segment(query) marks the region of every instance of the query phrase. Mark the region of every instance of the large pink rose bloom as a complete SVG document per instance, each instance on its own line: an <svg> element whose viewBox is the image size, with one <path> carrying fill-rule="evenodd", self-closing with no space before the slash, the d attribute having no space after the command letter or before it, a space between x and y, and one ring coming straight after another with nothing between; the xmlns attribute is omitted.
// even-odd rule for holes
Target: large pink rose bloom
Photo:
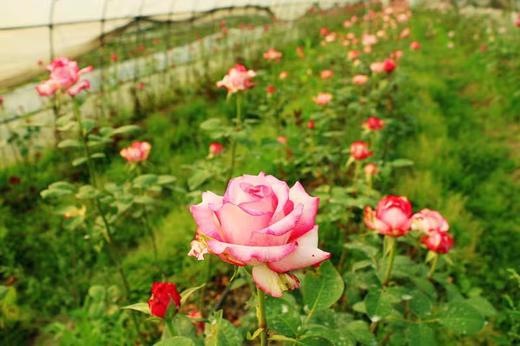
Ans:
<svg viewBox="0 0 520 346"><path fill-rule="evenodd" d="M412 208L411 204L406 197L389 195L380 200L375 211L371 207L366 207L364 213L364 220L367 227L378 232L380 234L395 237L399 237L405 235L410 229L412 212Z"/></svg>
<svg viewBox="0 0 520 346"><path fill-rule="evenodd" d="M48 80L43 82L36 87L37 92L42 96L50 96L54 94L59 90L67 91L71 96L75 96L82 91L90 88L90 84L88 80L80 80L81 75L90 72L93 68L89 66L83 69L79 69L77 62L66 58L57 58L50 63L46 68L51 72Z"/></svg>
<svg viewBox="0 0 520 346"><path fill-rule="evenodd" d="M246 175L232 179L229 183L224 196L219 196L211 192L202 193L202 203L191 206L190 210L198 227L197 232L199 241L205 242L209 253L216 254L224 261L240 266L252 265L253 279L258 287L274 297L280 297L283 291L299 287L299 280L289 272L315 265L330 258L330 254L318 249L318 227L315 222L319 199L308 195L301 184L297 183L292 187L272 176L261 173L257 176Z"/></svg>
<svg viewBox="0 0 520 346"><path fill-rule="evenodd" d="M236 64L234 67L230 68L228 72L221 81L217 82L217 87L222 87L226 88L229 94L235 93L239 91L243 91L252 88L254 85L252 78L256 76L255 71L247 69L244 65Z"/></svg>

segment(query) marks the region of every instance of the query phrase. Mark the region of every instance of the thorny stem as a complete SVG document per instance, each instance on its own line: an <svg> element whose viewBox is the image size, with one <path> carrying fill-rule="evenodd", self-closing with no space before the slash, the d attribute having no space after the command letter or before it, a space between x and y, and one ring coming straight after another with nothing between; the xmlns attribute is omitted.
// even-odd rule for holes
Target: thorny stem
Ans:
<svg viewBox="0 0 520 346"><path fill-rule="evenodd" d="M262 330L260 336L260 346L268 346L268 332L266 320L265 301L265 293L261 289L257 287L257 310L258 328Z"/></svg>

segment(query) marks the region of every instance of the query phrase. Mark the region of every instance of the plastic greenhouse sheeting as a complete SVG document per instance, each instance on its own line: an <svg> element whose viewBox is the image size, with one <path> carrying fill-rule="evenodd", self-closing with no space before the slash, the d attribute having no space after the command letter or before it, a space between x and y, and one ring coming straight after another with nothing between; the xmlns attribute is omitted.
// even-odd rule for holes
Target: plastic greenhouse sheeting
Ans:
<svg viewBox="0 0 520 346"><path fill-rule="evenodd" d="M147 17L159 20L185 20L209 11L234 7L255 6L267 8L278 18L284 20L292 20L302 15L312 4L319 4L323 9L334 5L361 2L357 0L330 1L300 0L2 0L2 11L0 11L0 85L12 84L19 76L33 73L38 70L37 62L48 63L53 52L55 56L74 56L89 50L96 46L100 36L128 24L139 17Z"/></svg>

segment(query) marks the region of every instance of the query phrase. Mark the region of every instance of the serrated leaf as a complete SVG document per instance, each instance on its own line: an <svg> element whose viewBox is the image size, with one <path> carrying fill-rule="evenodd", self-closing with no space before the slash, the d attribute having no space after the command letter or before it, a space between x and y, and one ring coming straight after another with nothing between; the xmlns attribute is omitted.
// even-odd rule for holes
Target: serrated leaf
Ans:
<svg viewBox="0 0 520 346"><path fill-rule="evenodd" d="M341 298L344 288L344 282L342 278L330 261L323 262L316 272L309 272L305 275L301 287L305 305L308 306L310 311L316 311L330 307Z"/></svg>
<svg viewBox="0 0 520 346"><path fill-rule="evenodd" d="M124 134L140 130L140 127L136 125L125 125L112 130L111 132L111 136L122 134Z"/></svg>
<svg viewBox="0 0 520 346"><path fill-rule="evenodd" d="M195 292L201 288L205 286L205 284L203 284L198 286L189 288L181 292L181 305L184 305L187 301L190 296Z"/></svg>
<svg viewBox="0 0 520 346"><path fill-rule="evenodd" d="M132 310L141 312L146 314L151 315L150 309L148 303L141 302L141 303L132 304L127 306L122 307L121 309Z"/></svg>
<svg viewBox="0 0 520 346"><path fill-rule="evenodd" d="M466 300L466 302L476 309L482 316L486 317L490 317L495 316L497 312L495 308L493 307L489 301L482 297L478 296L470 298Z"/></svg>
<svg viewBox="0 0 520 346"><path fill-rule="evenodd" d="M414 313L420 317L424 317L427 315L429 315L432 309L432 302L428 296L420 291L417 290L410 293L412 298L409 302L410 310Z"/></svg>
<svg viewBox="0 0 520 346"><path fill-rule="evenodd" d="M81 157L76 159L75 158L72 162L73 167L74 166L78 166L87 162L87 158L85 157Z"/></svg>
<svg viewBox="0 0 520 346"><path fill-rule="evenodd" d="M370 290L365 298L365 302L367 313L372 321L378 321L382 319L390 314L392 310L392 305L388 296L385 292L377 288L375 288Z"/></svg>
<svg viewBox="0 0 520 346"><path fill-rule="evenodd" d="M59 147L57 148L65 148L76 147L80 147L81 143L77 140L73 139L67 139L60 141L57 146Z"/></svg>
<svg viewBox="0 0 520 346"><path fill-rule="evenodd" d="M464 334L468 335L477 333L484 327L484 320L480 313L476 309L466 302L462 301L450 301L447 308L439 317L439 321L442 325L458 334Z"/></svg>
<svg viewBox="0 0 520 346"><path fill-rule="evenodd" d="M407 327L406 333L407 338L408 342L408 345L432 346L436 346L437 344L433 330L428 325L424 324L412 324Z"/></svg>

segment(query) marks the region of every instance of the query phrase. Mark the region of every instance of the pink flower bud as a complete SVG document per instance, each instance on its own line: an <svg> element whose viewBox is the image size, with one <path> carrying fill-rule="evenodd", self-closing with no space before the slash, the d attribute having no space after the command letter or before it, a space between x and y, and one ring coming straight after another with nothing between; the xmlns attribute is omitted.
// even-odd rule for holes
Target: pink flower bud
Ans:
<svg viewBox="0 0 520 346"><path fill-rule="evenodd" d="M310 119L307 123L307 128L310 129L314 129L315 127L315 121L312 119Z"/></svg>
<svg viewBox="0 0 520 346"><path fill-rule="evenodd" d="M270 61L280 61L283 55L282 53L273 48L269 48L263 55L264 59Z"/></svg>
<svg viewBox="0 0 520 346"><path fill-rule="evenodd" d="M376 131L381 130L384 126L384 120L374 116L370 117L362 124L362 127L370 131Z"/></svg>
<svg viewBox="0 0 520 346"><path fill-rule="evenodd" d="M421 237L421 241L429 250L440 254L444 254L448 253L451 248L453 247L454 243L453 237L447 232L442 232L437 231L429 233L428 235Z"/></svg>
<svg viewBox="0 0 520 346"><path fill-rule="evenodd" d="M411 42L410 47L412 50L419 50L421 47L420 43L416 41L412 41L414 42Z"/></svg>
<svg viewBox="0 0 520 346"><path fill-rule="evenodd" d="M256 73L252 70L248 70L245 66L240 64L236 64L235 66L231 68L221 81L217 82L217 87L222 87L226 88L229 94L235 93L239 91L244 91L253 87L254 85L252 78L256 76Z"/></svg>
<svg viewBox="0 0 520 346"><path fill-rule="evenodd" d="M333 98L332 94L328 93L319 93L317 96L313 97L313 100L315 104L322 106L326 105L331 102L332 98Z"/></svg>
<svg viewBox="0 0 520 346"><path fill-rule="evenodd" d="M266 93L270 95L274 94L276 91L277 90L275 86L271 85L268 85L266 88Z"/></svg>
<svg viewBox="0 0 520 346"><path fill-rule="evenodd" d="M355 75L352 79L353 84L358 85L363 85L367 83L369 78L365 75L361 75Z"/></svg>
<svg viewBox="0 0 520 346"><path fill-rule="evenodd" d="M321 79L325 80L328 79L332 78L334 76L334 72L331 70L322 70L320 74Z"/></svg>
<svg viewBox="0 0 520 346"><path fill-rule="evenodd" d="M224 148L224 147L221 143L215 142L214 142L209 145L209 152L211 157L217 156L221 154L223 152Z"/></svg>
<svg viewBox="0 0 520 346"><path fill-rule="evenodd" d="M369 163L365 165L364 170L366 176L373 176L377 174L379 170L376 164L372 163Z"/></svg>
<svg viewBox="0 0 520 346"><path fill-rule="evenodd" d="M121 150L120 155L130 163L136 163L141 162L147 160L151 149L151 143L146 142L135 141L128 147Z"/></svg>
<svg viewBox="0 0 520 346"><path fill-rule="evenodd" d="M369 150L369 148L368 143L367 143L363 141L356 141L351 144L350 151L351 157L355 160L363 160L373 155L373 152Z"/></svg>
<svg viewBox="0 0 520 346"><path fill-rule="evenodd" d="M386 59L383 64L384 64L384 71L389 74L393 72L397 66L394 60L390 59Z"/></svg>
<svg viewBox="0 0 520 346"><path fill-rule="evenodd" d="M283 80L287 78L288 76L288 72L286 71L282 71L281 73L280 71L279 78L279 79Z"/></svg>
<svg viewBox="0 0 520 346"><path fill-rule="evenodd" d="M403 236L409 232L411 223L410 218L412 214L412 206L406 197L389 195L379 201L375 211L371 207L366 207L364 213L364 219L366 226L370 229L374 230L380 234L395 237Z"/></svg>

